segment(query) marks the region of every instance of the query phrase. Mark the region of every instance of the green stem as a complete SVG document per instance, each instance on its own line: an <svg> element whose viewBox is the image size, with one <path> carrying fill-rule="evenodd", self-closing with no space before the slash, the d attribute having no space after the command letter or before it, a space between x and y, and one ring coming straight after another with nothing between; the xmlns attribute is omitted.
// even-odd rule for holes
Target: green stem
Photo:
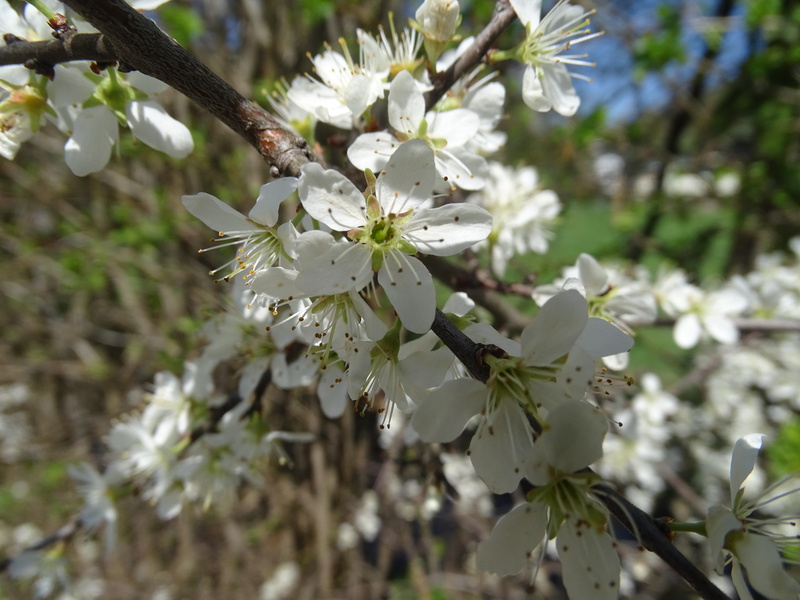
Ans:
<svg viewBox="0 0 800 600"><path fill-rule="evenodd" d="M55 17L55 13L48 7L47 7L42 0L28 0L28 3L33 6L48 19L52 19Z"/></svg>
<svg viewBox="0 0 800 600"><path fill-rule="evenodd" d="M670 522L668 525L669 529L674 532L682 532L695 533L704 537L708 537L705 520L698 522L685 523L679 522Z"/></svg>

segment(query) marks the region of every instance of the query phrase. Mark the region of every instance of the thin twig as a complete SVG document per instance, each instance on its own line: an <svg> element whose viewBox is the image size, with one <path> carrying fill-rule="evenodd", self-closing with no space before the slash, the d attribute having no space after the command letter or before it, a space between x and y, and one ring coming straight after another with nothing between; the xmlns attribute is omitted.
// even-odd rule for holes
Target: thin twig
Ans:
<svg viewBox="0 0 800 600"><path fill-rule="evenodd" d="M24 64L32 60L39 61L51 65L74 61L89 60L97 62L107 62L116 60L116 56L106 42L105 38L100 34L78 34L71 36L68 43L60 39L33 42L5 37L8 45L0 47L0 66L19 64ZM14 40L9 43L10 38Z"/></svg>

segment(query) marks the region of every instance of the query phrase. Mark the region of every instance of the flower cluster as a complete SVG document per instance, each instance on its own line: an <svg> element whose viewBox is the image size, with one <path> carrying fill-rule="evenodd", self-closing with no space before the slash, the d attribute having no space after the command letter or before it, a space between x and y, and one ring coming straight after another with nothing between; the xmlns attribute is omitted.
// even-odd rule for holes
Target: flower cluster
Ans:
<svg viewBox="0 0 800 600"><path fill-rule="evenodd" d="M478 259L502 279L516 254L546 252L561 205L554 191L542 189L533 167L510 168L490 159L507 141L498 127L503 119L506 88L482 67L465 74L441 99L430 98L441 77L476 41L459 37L461 5L455 0L424 0L407 29L374 35L358 30L352 53L346 39L311 58L314 71L285 84L272 103L282 119L313 142L317 122L348 132L347 167L331 170L314 161L304 165L297 175L265 183L245 215L205 191L183 196L184 207L215 232L214 247L233 251L232 258L210 272L233 293L225 311L206 322L199 334L209 342L180 378L161 372L137 411L112 425L104 470L84 462L69 469L84 503L76 522L89 531L105 527L105 547L114 547L118 497L134 492L151 503L160 519L172 519L190 502L206 508L230 502L241 484L261 486L260 464L277 453L283 459L282 442L311 442L311 434L270 431L259 409L266 381L284 390L315 385L323 414L337 419L350 404L357 413L378 412L385 445L398 443L398 421L407 439L446 444L470 438L465 458L448 453L444 466L484 514L490 511L487 494L525 493L524 501L499 519L490 536L476 546L477 567L503 576L520 572L535 551L553 539L570 598L617 598L621 572L600 475L616 478L643 497L666 486L656 469L667 459L673 422L694 416L653 374L644 375L640 393L618 411L610 390L633 382L595 365L601 358L609 369L626 368L636 326L655 323L659 309L673 326L674 341L685 350L710 340L729 346L740 340L741 319L760 316L800 319L800 274L797 257L765 256L750 275L734 277L710 291L679 270L665 271L653 282L645 269L604 265L585 252L555 281L524 292L540 306L533 320L517 327L517 338L468 314L475 304L463 293L455 294L440 308L472 345L485 375L456 359L457 343L444 344L431 330L440 317L434 262L468 251L489 250ZM68 135L64 160L77 176L103 169L119 140L119 124L128 127L136 139L173 157L184 157L192 150L192 135L151 97L164 87L149 77L80 65L57 66L52 80L20 69L0 68L0 154L10 160L47 118ZM800 585L784 568L789 538L755 514L776 497L745 502L743 483L753 469L762 437L749 435L736 443L731 468L731 506L713 506L704 525L719 572L729 563L740 596L749 597L748 585L770 599L796 598ZM521 84L524 103L533 109L574 116L580 104L567 66L591 66L584 55L570 54L572 47L600 35L586 30L591 12L562 0L544 15L539 0L509 1L526 30L518 48L492 53L490 62L513 58L525 65ZM734 417L728 387L756 390L784 408L779 417L798 406L797 339L776 338L757 346L728 352L709 376L718 397L710 393L715 418L754 420L756 410ZM47 554L36 547L8 563L12 577L39 577L43 595L65 578L60 547ZM416 506L427 520L442 506L433 485L406 485L392 473L397 511L411 520ZM375 492L363 495L357 517L339 529L339 546L353 548L357 533L374 542L381 525ZM0 0L0 17L6 30L29 40L47 36L42 15L28 7L23 16ZM226 360L234 364L238 383L234 393L217 393L214 372ZM292 569L266 583L261 595L287 594L299 577ZM685 429L700 437L708 422L698 418ZM608 436L610 411L626 425ZM743 425L739 420L725 433L712 433L724 440ZM746 379L740 361L753 363ZM158 0L133 5L152 9ZM791 246L800 257L800 237Z"/></svg>
<svg viewBox="0 0 800 600"><path fill-rule="evenodd" d="M20 66L0 66L0 155L7 159L14 159L21 145L40 129L45 119L52 120L60 130L69 136L64 148L65 163L75 175L82 176L102 170L109 161L113 148L119 143L119 126L127 127L136 139L153 148L176 158L185 158L193 150L193 140L187 127L167 114L166 110L152 97L168 88L163 82L139 73L121 74L116 67L109 67L101 74L92 71L88 62L75 62L68 66L56 65L50 78ZM5 0L0 0L0 19L4 32L29 41L50 39L49 17L67 12L62 3L52 0L40 3L50 12L46 16L30 5L26 6L24 16L18 15ZM134 8L153 9L164 2L132 1ZM93 31L89 25L81 21L77 24L82 32Z"/></svg>

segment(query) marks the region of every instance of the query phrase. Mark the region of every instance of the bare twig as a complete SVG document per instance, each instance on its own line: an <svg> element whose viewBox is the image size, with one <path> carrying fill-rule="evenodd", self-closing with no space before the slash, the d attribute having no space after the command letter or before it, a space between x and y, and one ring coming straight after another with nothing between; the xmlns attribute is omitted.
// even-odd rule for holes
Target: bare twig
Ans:
<svg viewBox="0 0 800 600"><path fill-rule="evenodd" d="M31 42L4 36L7 45L0 48L0 66L19 64L25 64L32 60L39 61L51 65L72 61L89 60L99 62L115 61L116 57L103 36L99 34L77 34L70 37L68 41L57 39L47 41Z"/></svg>

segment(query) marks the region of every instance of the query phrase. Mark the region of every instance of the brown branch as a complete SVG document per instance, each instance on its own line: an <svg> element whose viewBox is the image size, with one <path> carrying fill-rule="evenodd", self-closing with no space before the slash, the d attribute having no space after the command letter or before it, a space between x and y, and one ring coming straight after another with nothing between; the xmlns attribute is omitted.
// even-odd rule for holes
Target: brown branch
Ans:
<svg viewBox="0 0 800 600"><path fill-rule="evenodd" d="M98 62L116 61L116 57L103 36L99 34L76 34L66 39L54 39L47 41L29 42L7 34L3 37L7 45L0 48L0 66L19 64L25 64L32 60L51 65L74 61L87 60Z"/></svg>
<svg viewBox="0 0 800 600"><path fill-rule="evenodd" d="M430 110L438 101L454 84L458 80L482 60L496 39L517 17L508 0L498 0L492 18L487 26L476 36L473 44L444 72L433 78L433 89L426 94L426 110Z"/></svg>
<svg viewBox="0 0 800 600"><path fill-rule="evenodd" d="M159 29L155 23L132 8L123 0L68 0L64 2L81 15L105 36L105 43L111 48L116 59L131 68L156 78L176 89L208 111L251 144L272 167L272 176L299 176L302 165L313 159L305 141L285 128L262 108L245 98L185 49Z"/></svg>
<svg viewBox="0 0 800 600"><path fill-rule="evenodd" d="M521 313L504 299L502 294L519 295L531 299L532 289L524 284L508 284L495 280L485 271L478 269L470 271L458 265L443 258L434 256L425 256L423 262L433 276L453 289L467 292L476 303L489 311L494 318L494 326L498 329L503 329L511 334L520 333L532 320Z"/></svg>

